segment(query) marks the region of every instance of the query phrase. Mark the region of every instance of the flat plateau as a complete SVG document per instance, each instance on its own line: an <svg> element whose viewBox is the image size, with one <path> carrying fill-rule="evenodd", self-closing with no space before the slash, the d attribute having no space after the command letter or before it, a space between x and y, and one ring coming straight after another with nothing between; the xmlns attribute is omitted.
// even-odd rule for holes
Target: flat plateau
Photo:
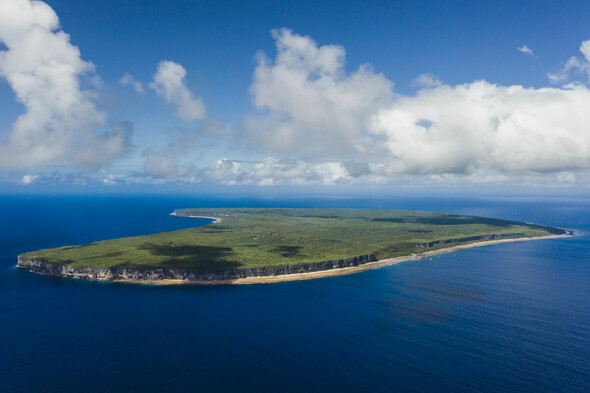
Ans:
<svg viewBox="0 0 590 393"><path fill-rule="evenodd" d="M192 218L197 217L209 219L213 222L205 226L151 235L106 240L83 245L58 247L21 254L18 259L18 266L42 274L70 278L161 285L191 284L196 285L247 284L302 280L355 273L462 249L507 242L553 238L573 235L572 231L507 220L440 213L391 210L350 209L178 209L172 215Z"/></svg>

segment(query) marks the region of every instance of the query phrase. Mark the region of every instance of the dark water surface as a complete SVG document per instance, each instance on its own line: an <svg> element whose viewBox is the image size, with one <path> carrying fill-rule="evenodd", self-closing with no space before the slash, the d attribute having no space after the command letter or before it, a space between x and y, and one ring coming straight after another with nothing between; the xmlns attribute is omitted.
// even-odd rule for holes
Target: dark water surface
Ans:
<svg viewBox="0 0 590 393"><path fill-rule="evenodd" d="M411 198L373 199L208 199L160 197L0 197L0 392L185 391L285 392L294 391L589 392L590 379L590 201L577 199L532 200ZM78 281L45 277L15 268L17 254L41 248L185 228L209 221L168 216L174 208L224 206L399 208L469 214L526 221L578 230L582 237L503 244L472 249L352 275L308 281L262 285L205 287L160 287Z"/></svg>

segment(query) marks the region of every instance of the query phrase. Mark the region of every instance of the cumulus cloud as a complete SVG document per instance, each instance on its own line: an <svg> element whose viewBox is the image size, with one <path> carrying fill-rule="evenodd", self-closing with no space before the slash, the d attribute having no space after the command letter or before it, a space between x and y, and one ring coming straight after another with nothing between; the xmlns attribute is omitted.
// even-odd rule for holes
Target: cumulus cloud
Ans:
<svg viewBox="0 0 590 393"><path fill-rule="evenodd" d="M157 71L154 75L149 87L155 90L157 94L165 98L167 102L175 104L177 107L179 117L186 121L199 120L205 118L206 110L201 98L195 98L192 92L186 86L184 81L186 74L185 68L181 65L172 61L161 61L158 65Z"/></svg>
<svg viewBox="0 0 590 393"><path fill-rule="evenodd" d="M16 96L16 100L24 106L25 112L16 119L10 130L1 130L0 143L0 170L19 170L58 162L71 161L77 164L93 166L103 165L126 151L128 140L115 130L102 129L106 115L97 109L92 99L93 93L82 89L80 85L80 76L88 76L91 80L96 78L93 65L81 59L79 48L70 43L70 36L60 30L58 17L48 5L40 1L18 0L2 0L0 4L0 41L6 49L0 51L0 76L6 79ZM92 157L87 159L80 156L80 151L91 152Z"/></svg>
<svg viewBox="0 0 590 393"><path fill-rule="evenodd" d="M536 57L534 51L525 44L524 44L519 47L517 47L517 50L527 55Z"/></svg>
<svg viewBox="0 0 590 393"><path fill-rule="evenodd" d="M590 115L587 109L590 104L590 92L585 86L577 85L562 89L550 88L535 89L518 86L500 86L483 81L473 83L455 86L444 86L420 92L414 97L402 97L390 108L381 112L374 120L372 130L386 139L385 144L390 152L387 167L387 173L466 173L479 170L498 170L502 172L536 171L541 172L590 168Z"/></svg>
<svg viewBox="0 0 590 393"><path fill-rule="evenodd" d="M345 167L341 163L333 162L324 162L314 166L314 171L317 175L316 176L321 182L323 184L345 184L350 182L350 178L348 173Z"/></svg>
<svg viewBox="0 0 590 393"><path fill-rule="evenodd" d="M145 92L143 85L140 81L135 80L135 79L132 74L126 73L120 78L119 83L122 86L129 86L133 88L138 94L144 94Z"/></svg>
<svg viewBox="0 0 590 393"><path fill-rule="evenodd" d="M414 83L422 87L414 96L394 95L392 91L393 83L367 66L348 74L344 70L344 48L333 45L318 46L311 38L298 35L285 29L272 32L277 44L277 54L273 61L260 54L251 87L252 101L264 113L246 119L247 135L251 143L268 154L300 157L303 161L293 161L290 165L298 171L271 171L278 165L276 158L260 165L272 175L267 179L312 179L324 183L350 182L359 178L379 182L408 175L426 178L460 178L470 182L507 181L525 176L540 177L589 170L590 163L590 90L583 84L572 84L559 88L526 88L522 86L501 86L483 80L454 86L443 84L430 74L420 75ZM577 60L578 68L584 71L590 55L590 41L585 41L580 48L587 60Z"/></svg>
<svg viewBox="0 0 590 393"><path fill-rule="evenodd" d="M259 54L250 91L253 103L259 110L270 113L246 117L246 133L253 147L263 150L285 153L297 151L299 155L312 155L337 156L347 152L367 151L363 133L371 116L390 104L393 97L393 83L367 65L363 65L348 75L345 70L345 51L341 46L335 45L318 46L311 38L298 35L287 29L282 29L271 32L276 41L277 54L273 61L263 54Z"/></svg>
<svg viewBox="0 0 590 393"><path fill-rule="evenodd" d="M436 183L492 183L549 181L558 184L589 181L590 161L590 90L585 83L570 83L561 87L527 88L518 85L504 86L482 80L456 85L444 84L431 74L418 75L413 84L421 88L413 95L394 94L392 81L366 64L347 73L344 48L338 45L320 45L308 37L283 29L271 32L277 44L274 58L259 53L250 89L251 99L258 112L245 117L243 133L214 118L205 118L205 105L185 85L186 70L178 63L161 61L149 87L175 106L182 120L204 120L197 128L183 131L164 153L144 152L143 172L137 175L143 182L177 180L234 184L338 184L414 182L418 179ZM105 122L106 115L97 109L90 92L80 88L81 76L94 76L92 64L81 59L79 51L59 28L58 16L44 3L25 0L0 1L0 40L7 48L0 51L0 75L5 78L26 110L0 138L0 169L21 169L65 160L78 166L98 167L124 154L130 144L133 124L129 122ZM188 153L216 143L230 150L241 143L249 146L260 160L252 163L222 157L203 170L177 160L176 152ZM106 173L93 177L80 172L75 174L43 176L27 174L19 181L23 184L55 182L112 184L124 180ZM572 57L558 73L549 75L553 82L568 82L577 72L590 80L590 40L581 44L582 57ZM144 87L128 73L119 82L140 92ZM534 55L531 49L524 45L517 49L526 54Z"/></svg>
<svg viewBox="0 0 590 393"><path fill-rule="evenodd" d="M590 40L582 42L579 49L583 56L583 58L572 56L565 64L561 70L556 73L549 73L548 76L550 81L555 84L567 81L573 76L577 74L581 74L586 76L588 82L590 82Z"/></svg>
<svg viewBox="0 0 590 393"><path fill-rule="evenodd" d="M214 167L204 170L201 175L201 179L207 181L213 181L228 185L245 184L249 184L251 175L249 171L245 169L236 161L226 158L216 160Z"/></svg>
<svg viewBox="0 0 590 393"><path fill-rule="evenodd" d="M146 159L143 166L144 172L147 176L158 179L173 179L189 177L193 174L194 169L189 165L182 165L178 164L174 156L174 153L170 151L164 154L156 153L152 151L146 151L144 155Z"/></svg>

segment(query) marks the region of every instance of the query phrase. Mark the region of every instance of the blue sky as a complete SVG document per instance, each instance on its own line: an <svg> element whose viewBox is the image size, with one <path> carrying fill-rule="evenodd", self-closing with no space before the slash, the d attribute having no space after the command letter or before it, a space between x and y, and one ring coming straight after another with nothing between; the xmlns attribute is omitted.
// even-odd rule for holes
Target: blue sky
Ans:
<svg viewBox="0 0 590 393"><path fill-rule="evenodd" d="M590 183L590 89L590 41L588 2L476 1L251 2L141 1L1 0L0 19L0 182L6 187L91 185L97 187L173 183L184 187L237 186L395 187L414 186L434 187L443 186L508 187L514 185L587 188Z"/></svg>

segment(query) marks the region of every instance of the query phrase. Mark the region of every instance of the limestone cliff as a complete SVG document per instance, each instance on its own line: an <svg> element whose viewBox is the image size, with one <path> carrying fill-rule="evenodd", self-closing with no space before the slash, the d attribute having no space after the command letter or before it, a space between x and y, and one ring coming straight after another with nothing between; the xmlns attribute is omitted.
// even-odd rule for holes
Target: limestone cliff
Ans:
<svg viewBox="0 0 590 393"><path fill-rule="evenodd" d="M225 271L197 272L175 269L160 268L156 269L101 268L97 267L76 267L51 263L41 259L34 259L18 256L18 266L29 269L31 271L48 275L70 278L97 280L125 280L152 281L170 279L197 281L231 280L241 278L293 274L355 266L369 262L377 261L374 255L366 255L352 258L303 264L254 268L231 269Z"/></svg>
<svg viewBox="0 0 590 393"><path fill-rule="evenodd" d="M281 266L274 266L255 268L240 268L221 271L190 271L178 269L160 268L150 269L128 268L116 268L82 267L51 263L42 259L29 258L18 256L18 266L39 273L54 276L94 280L107 280L111 281L122 280L147 281L170 280L203 281L232 280L249 277L259 277L314 272L362 265L371 262L377 262L375 254L370 254L350 258L302 264L293 264ZM515 239L524 237L524 234L511 234L487 235L443 240L416 244L421 248L430 248L435 246L456 243L464 243L490 240Z"/></svg>

